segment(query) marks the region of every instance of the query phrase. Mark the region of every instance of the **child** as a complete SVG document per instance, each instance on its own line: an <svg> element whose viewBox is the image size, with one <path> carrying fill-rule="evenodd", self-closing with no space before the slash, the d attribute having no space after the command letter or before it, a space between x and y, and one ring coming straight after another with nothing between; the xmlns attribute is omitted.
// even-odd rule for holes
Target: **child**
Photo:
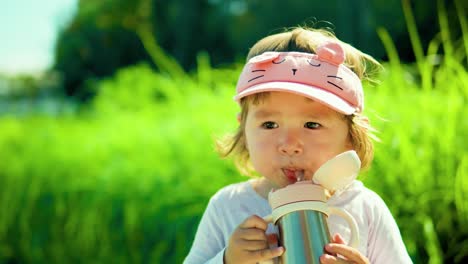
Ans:
<svg viewBox="0 0 468 264"><path fill-rule="evenodd" d="M190 252L183 263L189 264L212 263L255 263L274 260L288 249L272 246L278 241L274 227L261 218L272 213L267 200L268 193L273 189L281 188L300 180L311 180L315 171L326 161L347 150L355 150L362 161L361 169L368 168L373 157L372 133L367 119L362 113L364 104L361 79L368 79L369 68L381 67L373 58L340 41L330 31L296 28L291 31L272 35L261 40L252 47L247 57L248 61L241 74L237 85L235 100L242 106L239 118L240 125L236 134L219 142L220 151L223 156L234 155L239 169L244 173L254 172L260 176L241 183L233 184L223 188L212 197L201 220ZM360 240L358 250L347 246L350 234L347 224L337 217L329 216L329 227L334 241L325 247L326 252L321 257L321 263L411 263L395 221L382 199L375 193L364 187L360 181L355 180L344 189L331 194L327 204L343 208L351 214L358 224Z"/></svg>

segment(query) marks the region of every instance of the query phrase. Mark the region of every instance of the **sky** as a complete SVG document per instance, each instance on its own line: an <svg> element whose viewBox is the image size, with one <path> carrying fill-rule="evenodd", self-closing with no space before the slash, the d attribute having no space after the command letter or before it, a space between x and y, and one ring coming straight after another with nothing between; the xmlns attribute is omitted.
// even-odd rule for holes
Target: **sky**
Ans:
<svg viewBox="0 0 468 264"><path fill-rule="evenodd" d="M53 52L57 35L60 29L66 26L76 12L78 0L0 0L0 73L11 75L20 74L35 74L45 70L52 66L54 53Z"/></svg>

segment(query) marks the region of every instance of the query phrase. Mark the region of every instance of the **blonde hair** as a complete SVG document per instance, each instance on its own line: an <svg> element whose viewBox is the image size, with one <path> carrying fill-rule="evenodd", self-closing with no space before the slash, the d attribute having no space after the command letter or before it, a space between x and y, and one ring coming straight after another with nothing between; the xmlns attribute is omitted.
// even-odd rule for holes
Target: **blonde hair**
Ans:
<svg viewBox="0 0 468 264"><path fill-rule="evenodd" d="M345 65L353 71L362 81L375 82L370 78L381 69L381 65L372 57L337 39L333 33L324 29L311 29L298 27L289 31L268 36L257 42L250 50L247 56L247 60L268 51L294 51L311 53L315 53L316 47L325 42L332 40L341 44L346 52ZM246 146L245 137L245 124L247 115L251 104L257 105L267 98L269 93L259 93L245 97L240 100L240 104L241 110L239 118L240 124L235 134L231 134L217 140L216 145L218 153L224 158L232 155L239 171L243 174L252 176L254 172L253 168L249 161L250 157ZM361 160L361 169L365 169L369 168L373 158L374 152L374 147L371 139L377 139L374 134L375 130L370 125L366 116L359 114L344 116L347 121L349 129L349 136L353 147Z"/></svg>

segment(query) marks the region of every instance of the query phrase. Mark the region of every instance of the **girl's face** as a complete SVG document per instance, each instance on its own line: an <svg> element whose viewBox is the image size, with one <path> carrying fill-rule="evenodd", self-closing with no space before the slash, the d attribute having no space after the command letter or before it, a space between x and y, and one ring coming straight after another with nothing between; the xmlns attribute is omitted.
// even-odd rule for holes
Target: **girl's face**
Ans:
<svg viewBox="0 0 468 264"><path fill-rule="evenodd" d="M265 97L259 104L250 104L246 119L245 130L246 143L252 164L257 172L268 180L269 185L273 188L280 188L296 182L298 179L311 180L314 173L324 162L343 152L353 148L349 138L349 130L345 117L341 114L322 104L302 96L285 92L270 92L270 96Z"/></svg>

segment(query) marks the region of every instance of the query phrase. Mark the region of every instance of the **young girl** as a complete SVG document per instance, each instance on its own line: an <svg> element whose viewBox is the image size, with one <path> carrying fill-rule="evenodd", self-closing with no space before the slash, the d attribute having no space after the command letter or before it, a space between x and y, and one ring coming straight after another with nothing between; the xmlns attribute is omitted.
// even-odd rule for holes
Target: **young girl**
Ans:
<svg viewBox="0 0 468 264"><path fill-rule="evenodd" d="M362 114L364 102L361 80L368 79L369 68L381 67L373 58L340 41L328 31L297 28L291 31L268 36L255 44L248 53L247 62L237 84L235 100L242 106L239 118L240 125L236 134L219 142L222 156L234 155L239 169L244 173L255 172L259 177L224 187L212 197L201 220L191 250L184 263L188 264L213 263L237 264L244 263L255 263L274 260L284 252L285 248L271 246L277 242L276 230L262 218L272 212L267 200L268 193L273 189L282 188L299 180L312 180L315 171L326 161L347 150L355 150L361 160L361 169L368 168L373 157L372 132L366 117ZM356 221L359 229L360 245L355 249L346 245L350 237L349 227L341 218L330 216L329 226L334 242L327 245L321 259L321 263L411 263L395 221L386 205L378 195L365 187L360 181L355 180L342 190L330 193L328 204L347 210Z"/></svg>

